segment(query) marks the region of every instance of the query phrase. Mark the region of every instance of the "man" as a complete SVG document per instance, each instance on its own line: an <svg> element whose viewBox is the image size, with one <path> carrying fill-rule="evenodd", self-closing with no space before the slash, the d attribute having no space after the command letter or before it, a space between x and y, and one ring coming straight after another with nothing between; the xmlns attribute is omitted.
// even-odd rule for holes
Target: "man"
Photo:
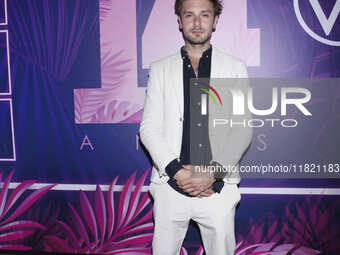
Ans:
<svg viewBox="0 0 340 255"><path fill-rule="evenodd" d="M240 179L210 174L203 177L198 177L193 173L192 157L192 143L197 139L204 139L198 145L198 151L203 150L202 156L213 165L227 162L236 167L251 141L252 135L252 129L239 129L229 132L224 150L226 154L222 159L216 162L214 153L210 147L206 146L209 140L206 136L193 137L190 133L192 129L190 122L193 113L190 100L195 90L191 90L190 79L197 78L247 78L246 66L240 61L220 51L210 44L211 34L215 31L219 16L222 10L222 6L219 0L176 0L175 11L178 17L178 23L184 39L185 44L178 53L152 63L149 72L149 78L143 116L140 128L140 139L150 154L154 164L151 177L150 192L154 199L153 211L155 223L154 236L152 246L153 254L179 254L188 226L190 219L196 221L200 229L204 247L207 255L233 254L235 247L234 222L235 208L241 197L237 185ZM202 118L202 123L197 123L201 134L208 134L207 119Z"/></svg>

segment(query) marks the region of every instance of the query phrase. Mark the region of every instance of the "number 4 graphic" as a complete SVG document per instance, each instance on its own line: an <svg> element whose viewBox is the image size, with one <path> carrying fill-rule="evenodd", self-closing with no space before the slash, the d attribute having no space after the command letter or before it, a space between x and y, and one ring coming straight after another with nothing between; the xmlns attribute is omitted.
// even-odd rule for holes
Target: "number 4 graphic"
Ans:
<svg viewBox="0 0 340 255"><path fill-rule="evenodd" d="M101 54L101 88L74 89L75 123L79 124L120 123L138 123L141 116L145 95L145 89L147 78L147 69L151 62L178 51L183 42L173 10L174 1L154 0L150 13L146 14L141 8L136 8L136 0L127 0L123 1L113 1L111 12L101 19L100 28ZM260 29L247 27L247 0L224 0L225 9L218 22L218 31L213 37L213 44L218 48L242 59L250 66L260 66ZM143 33L137 33L136 12L148 20L141 20ZM102 1L100 1L100 8L106 8Z"/></svg>

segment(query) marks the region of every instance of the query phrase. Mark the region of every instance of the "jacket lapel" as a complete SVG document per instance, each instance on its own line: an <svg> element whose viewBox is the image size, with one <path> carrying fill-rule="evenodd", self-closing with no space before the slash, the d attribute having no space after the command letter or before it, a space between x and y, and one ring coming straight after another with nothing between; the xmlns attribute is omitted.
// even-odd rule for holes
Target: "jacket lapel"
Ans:
<svg viewBox="0 0 340 255"><path fill-rule="evenodd" d="M173 59L174 63L170 66L173 68L172 73L173 81L172 79L173 84L172 84L175 90L177 103L179 114L180 117L183 118L184 109L184 105L183 78L183 63L180 50L179 50Z"/></svg>
<svg viewBox="0 0 340 255"><path fill-rule="evenodd" d="M211 73L210 77L212 78L216 78L219 77L218 72L220 67L219 64L219 59L218 50L213 46L212 45L212 49L211 66Z"/></svg>

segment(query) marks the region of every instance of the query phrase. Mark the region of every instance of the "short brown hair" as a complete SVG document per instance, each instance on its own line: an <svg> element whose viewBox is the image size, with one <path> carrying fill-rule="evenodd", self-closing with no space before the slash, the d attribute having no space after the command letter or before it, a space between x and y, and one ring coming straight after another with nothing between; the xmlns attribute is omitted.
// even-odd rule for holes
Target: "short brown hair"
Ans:
<svg viewBox="0 0 340 255"><path fill-rule="evenodd" d="M208 0L213 4L214 10L214 14L215 16L219 16L221 14L223 7L221 0ZM175 3L175 14L179 16L181 12L183 3L186 0L176 0Z"/></svg>

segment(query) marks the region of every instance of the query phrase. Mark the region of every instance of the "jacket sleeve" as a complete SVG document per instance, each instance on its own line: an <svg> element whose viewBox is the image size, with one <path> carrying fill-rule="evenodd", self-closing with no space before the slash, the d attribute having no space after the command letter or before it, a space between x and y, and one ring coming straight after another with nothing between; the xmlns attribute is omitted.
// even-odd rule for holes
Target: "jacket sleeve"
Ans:
<svg viewBox="0 0 340 255"><path fill-rule="evenodd" d="M158 170L160 177L167 175L165 171L166 166L172 161L177 158L177 155L171 151L164 135L163 123L164 106L163 91L162 80L163 82L162 68L155 64L151 64L149 71L149 77L144 106L144 111L143 113L139 131L140 135L140 139L149 153L157 170Z"/></svg>

